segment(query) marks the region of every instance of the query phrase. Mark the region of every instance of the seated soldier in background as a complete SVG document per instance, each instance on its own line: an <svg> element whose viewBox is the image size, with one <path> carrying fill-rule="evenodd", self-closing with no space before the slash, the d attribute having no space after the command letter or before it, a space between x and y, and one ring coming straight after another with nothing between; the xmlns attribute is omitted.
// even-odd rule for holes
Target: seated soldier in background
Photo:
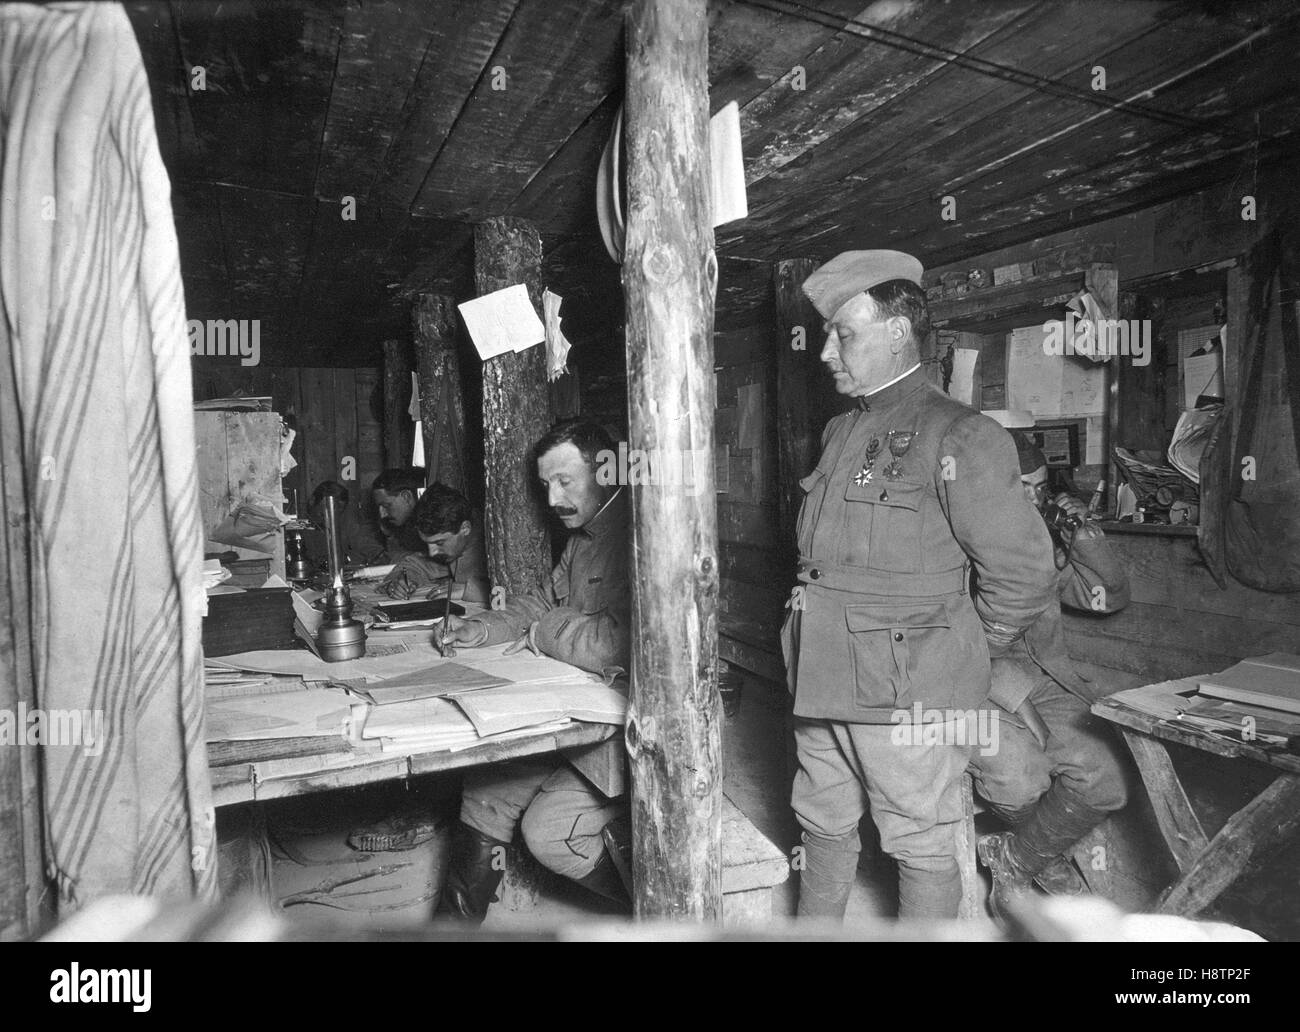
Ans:
<svg viewBox="0 0 1300 1032"><path fill-rule="evenodd" d="M411 554L426 555L426 547L415 526L414 515L416 504L426 482L426 472L423 467L387 468L372 483L372 500L379 517L379 524L385 540L385 549L388 561L395 563L405 556Z"/></svg>
<svg viewBox="0 0 1300 1032"><path fill-rule="evenodd" d="M1074 672L1065 647L1060 606L1100 615L1114 613L1128 604L1128 576L1083 503L1062 492L1049 500L1077 525L1061 531L1052 526L1057 573L1057 597L1029 628L1010 656L993 659L990 702L999 708L999 748L990 756L978 751L972 758L972 773L981 796L1015 830L981 837L977 852L994 877L993 908L1000 917L1010 896L1028 891L1033 880L1048 892L1072 894L1084 891L1083 882L1064 856L1077 841L1127 801L1125 766L1118 743L1102 721L1090 713L1091 702L1106 693ZM1027 499L1042 513L1048 508L1046 461L1040 449L1024 434L1012 431L1020 460L1021 480Z"/></svg>
<svg viewBox="0 0 1300 1032"><path fill-rule="evenodd" d="M346 488L334 481L322 481L314 490L308 502L308 518L319 529L304 533L304 546L307 557L319 569L325 569L328 564L327 546L324 538L326 497L331 496L335 499L336 518L340 544L340 551L343 562L366 564L374 562L382 556L385 547L383 539L377 527L362 517L358 506L349 504L350 496Z"/></svg>
<svg viewBox="0 0 1300 1032"><path fill-rule="evenodd" d="M467 498L454 488L435 481L421 496L415 508L414 524L427 550L427 555L409 554L398 561L392 573L380 586L380 590L394 598L404 599L423 591L428 598L441 597L452 577L452 597L485 604L489 597L481 514L475 512Z"/></svg>
<svg viewBox="0 0 1300 1032"><path fill-rule="evenodd" d="M558 423L536 444L537 472L547 492L548 505L570 534L546 589L534 595L507 597L504 608L467 619L449 618L445 641L460 648L519 641L549 656L606 675L628 667L630 654L629 509L625 488L599 483L596 473L602 452L614 455L614 444L601 426L588 420L574 419ZM520 829L530 852L545 866L598 894L627 905L629 901L620 873L630 848L630 823L626 798L608 799L558 754L522 759L467 771L459 823L453 831L449 869L437 913L478 925L483 920L503 873L495 859Z"/></svg>

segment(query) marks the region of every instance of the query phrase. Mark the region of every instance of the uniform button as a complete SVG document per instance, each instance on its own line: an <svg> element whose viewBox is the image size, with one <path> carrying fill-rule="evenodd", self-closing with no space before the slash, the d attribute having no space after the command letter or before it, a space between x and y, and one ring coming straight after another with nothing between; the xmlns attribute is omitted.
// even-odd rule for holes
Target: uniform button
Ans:
<svg viewBox="0 0 1300 1032"><path fill-rule="evenodd" d="M902 642L904 638L903 633L899 632L895 632L894 637L895 642Z"/></svg>
<svg viewBox="0 0 1300 1032"><path fill-rule="evenodd" d="M816 580L820 578L820 570L814 567L808 571L808 575L811 580Z"/></svg>

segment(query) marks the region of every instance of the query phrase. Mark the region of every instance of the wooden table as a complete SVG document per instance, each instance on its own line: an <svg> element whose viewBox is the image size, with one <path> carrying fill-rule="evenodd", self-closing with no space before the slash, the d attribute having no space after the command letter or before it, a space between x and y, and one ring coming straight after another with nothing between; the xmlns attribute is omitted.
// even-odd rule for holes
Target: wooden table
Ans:
<svg viewBox="0 0 1300 1032"><path fill-rule="evenodd" d="M559 752L608 797L616 797L626 790L626 756L619 726L576 721L563 728L538 729L536 733L503 740L491 740L459 749L397 753L361 746L341 737L208 742L209 763L215 807L307 794L516 759L522 757ZM430 664L438 662L437 654L428 649L429 630L405 632L387 632L381 640L404 640L411 648L427 649ZM353 585L353 599L360 603L381 599L371 586ZM576 681L590 679L590 675L576 667L570 668ZM466 610L473 612L479 608L467 603ZM460 658L465 663L472 650Z"/></svg>
<svg viewBox="0 0 1300 1032"><path fill-rule="evenodd" d="M1192 917L1210 904L1240 875L1253 856L1300 830L1300 755L1266 748L1255 742L1231 739L1170 721L1197 690L1198 676L1123 691L1094 703L1092 712L1117 725L1135 759L1151 801L1161 833L1180 871L1178 879L1161 894L1157 910ZM1208 838L1191 806L1167 751L1168 741L1239 762L1272 768L1278 772L1271 784L1235 813L1213 838Z"/></svg>
<svg viewBox="0 0 1300 1032"><path fill-rule="evenodd" d="M560 752L609 796L621 795L623 788L623 742L614 725L575 722L566 727L503 741L489 742L455 751L444 750L400 755L378 751L349 751L346 763L321 769L279 773L292 764L285 758L270 761L242 762L210 767L215 807L307 794L504 761L526 756Z"/></svg>

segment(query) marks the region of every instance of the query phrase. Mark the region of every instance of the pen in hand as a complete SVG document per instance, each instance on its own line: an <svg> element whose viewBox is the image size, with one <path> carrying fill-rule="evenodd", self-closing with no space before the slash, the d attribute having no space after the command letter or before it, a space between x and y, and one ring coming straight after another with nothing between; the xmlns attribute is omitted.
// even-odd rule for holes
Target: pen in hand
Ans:
<svg viewBox="0 0 1300 1032"><path fill-rule="evenodd" d="M455 656L455 649L447 644L447 630L449 623L452 588L454 584L454 565L448 581L444 604L444 613L442 621L437 633L438 649L443 658L451 658Z"/></svg>

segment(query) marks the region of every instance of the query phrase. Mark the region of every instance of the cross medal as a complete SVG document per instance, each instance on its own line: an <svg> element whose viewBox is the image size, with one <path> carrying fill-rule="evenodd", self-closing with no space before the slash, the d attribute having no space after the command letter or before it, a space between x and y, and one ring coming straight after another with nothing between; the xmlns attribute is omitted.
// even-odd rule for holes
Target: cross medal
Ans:
<svg viewBox="0 0 1300 1032"><path fill-rule="evenodd" d="M867 446L864 463L861 470L853 479L853 483L857 486L865 486L873 480L874 472L872 468L876 457L880 449L880 440L876 437L872 437Z"/></svg>

